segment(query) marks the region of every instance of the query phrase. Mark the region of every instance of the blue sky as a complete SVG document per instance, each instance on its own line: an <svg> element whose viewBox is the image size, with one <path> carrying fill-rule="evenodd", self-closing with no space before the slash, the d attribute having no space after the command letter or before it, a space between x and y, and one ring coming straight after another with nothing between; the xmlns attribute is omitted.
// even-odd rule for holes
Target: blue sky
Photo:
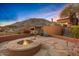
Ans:
<svg viewBox="0 0 79 59"><path fill-rule="evenodd" d="M51 20L49 19L54 18L55 21L58 17L60 12L63 8L64 8L66 4L58 3L53 4L55 3L12 3L14 4L10 3L5 3L7 4L3 3L5 4L0 4L0 25L6 25L11 24L16 22L25 20L31 18L46 18L44 19Z"/></svg>

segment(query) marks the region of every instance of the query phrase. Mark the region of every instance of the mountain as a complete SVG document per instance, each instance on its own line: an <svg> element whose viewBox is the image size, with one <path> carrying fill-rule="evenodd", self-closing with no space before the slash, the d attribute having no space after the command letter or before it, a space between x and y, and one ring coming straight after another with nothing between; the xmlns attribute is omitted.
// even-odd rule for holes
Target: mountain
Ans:
<svg viewBox="0 0 79 59"><path fill-rule="evenodd" d="M51 22L45 19L39 18L31 18L24 21L18 22L17 22L13 24L6 26L5 25L5 30L9 32L9 30L12 31L13 30L14 31L18 31L22 29L28 29L30 27L37 26L41 26L50 25L51 23Z"/></svg>
<svg viewBox="0 0 79 59"><path fill-rule="evenodd" d="M42 26L46 25L50 25L51 22L45 19L39 18L32 18L28 19L24 21L20 22L15 22L17 23L12 24L12 26L21 27L28 27L26 28L37 25L42 25ZM10 24L10 26L11 26L11 25Z"/></svg>

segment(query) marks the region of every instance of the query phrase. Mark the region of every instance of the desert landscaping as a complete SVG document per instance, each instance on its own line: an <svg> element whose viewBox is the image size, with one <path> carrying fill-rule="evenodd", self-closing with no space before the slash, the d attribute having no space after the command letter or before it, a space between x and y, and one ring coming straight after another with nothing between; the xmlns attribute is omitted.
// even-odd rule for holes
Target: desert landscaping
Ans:
<svg viewBox="0 0 79 59"><path fill-rule="evenodd" d="M50 11L52 10L48 9L49 8L44 9L45 13L44 14L40 14L41 12L39 14L39 15L36 14L36 15L30 15L30 18L25 17L25 20L21 20L17 22L7 25L3 26L0 26L0 56L79 56L79 13L78 15L79 11L78 12L79 8L79 4L75 5L76 4L67 4L67 5L62 11L60 8L61 12L60 13L56 12L58 13L57 16L59 13L59 18L57 20L52 18L50 19L45 19L45 17L46 16L42 17L46 12L47 10ZM26 6L24 7L23 7L24 9L19 8L23 6L18 7L18 8L15 9L20 10L26 11L27 10L29 10L29 12L30 12L30 9L23 10L25 9L25 7L27 6L29 8L27 5L29 4L27 4L23 5L24 6ZM14 19L13 17L13 15L9 16L12 17L11 19L13 19L12 21L15 19L17 19L14 15ZM35 8L39 9L39 8L34 5L33 8L35 11L36 9L34 9ZM23 14L18 14L24 17L24 15L25 13L23 12ZM9 18L7 17L10 15L7 15L6 18L7 20L8 18L10 22L11 22ZM43 5L41 7L45 6L46 5L47 7L47 4ZM34 4L32 4L28 5L31 7L33 6L30 6ZM41 5L36 4L36 5L40 7L40 6ZM60 7L63 7L61 6L65 4L60 5L59 3ZM46 15L47 15L50 16L48 12ZM36 17L31 18L32 16L36 16ZM1 16L2 18L0 19L3 19L3 15ZM30 13L27 12L29 14L26 14L28 16ZM41 17L36 18L38 17L37 16L39 16L41 16ZM31 10L33 13L34 13L34 11ZM52 14L53 16L56 14ZM57 9L58 11L60 10L58 9ZM16 3L15 6L17 5ZM16 21L18 20L15 20L15 22ZM49 3L48 5L50 5ZM35 12L35 13L36 13L36 10ZM4 19L3 21L5 21ZM52 21L49 21L50 20ZM57 21L54 21L55 20Z"/></svg>

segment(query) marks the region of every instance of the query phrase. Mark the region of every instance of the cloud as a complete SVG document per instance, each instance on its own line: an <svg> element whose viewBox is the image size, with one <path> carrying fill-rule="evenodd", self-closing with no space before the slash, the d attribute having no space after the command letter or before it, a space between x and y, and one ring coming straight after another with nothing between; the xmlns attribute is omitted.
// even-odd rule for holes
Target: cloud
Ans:
<svg viewBox="0 0 79 59"><path fill-rule="evenodd" d="M44 18L50 20L52 19L50 18L53 18L55 22L57 18L58 20L59 17L59 15L60 11L65 7L58 8L57 6L59 5L54 5L52 4L41 8L36 11L32 12L34 13L26 14L24 13L23 15L19 16L18 17L18 21L22 21L27 19L30 18Z"/></svg>
<svg viewBox="0 0 79 59"><path fill-rule="evenodd" d="M5 22L1 23L2 25L11 24L16 22L23 21L29 18L44 18L50 21L52 17L53 18L55 22L57 18L58 20L59 16L60 11L64 8L62 7L58 8L60 7L56 7L59 5L55 5L51 4L51 5L46 6L39 9L35 11L35 9L33 13L31 13L31 12L27 14L26 12L20 13L17 15L17 19L14 21Z"/></svg>
<svg viewBox="0 0 79 59"><path fill-rule="evenodd" d="M44 18L50 21L51 17L52 19L53 17L54 21L57 21L55 20L59 18L59 14L61 10L60 8L60 10L50 11L46 12L42 12L42 10L41 8L41 11L27 16L26 15L24 16L20 16L22 17L18 19L18 21L22 21L27 19L30 18ZM47 10L45 9L43 9L43 10Z"/></svg>

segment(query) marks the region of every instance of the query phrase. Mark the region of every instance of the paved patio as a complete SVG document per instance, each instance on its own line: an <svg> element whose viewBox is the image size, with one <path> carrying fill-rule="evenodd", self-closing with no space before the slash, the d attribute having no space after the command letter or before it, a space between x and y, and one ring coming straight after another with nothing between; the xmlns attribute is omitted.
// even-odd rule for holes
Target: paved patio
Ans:
<svg viewBox="0 0 79 59"><path fill-rule="evenodd" d="M37 56L65 56L74 55L79 55L78 53L76 54L76 52L71 50L71 46L75 45L73 44L75 43L69 43L68 42L69 46L67 46L67 42L63 40L56 38L51 37L47 37L37 36L39 37L35 38L39 40L40 43L41 41L42 47L39 52L34 55ZM0 43L0 55L2 56L6 56L8 52L5 52L6 48L5 44L6 45L9 41L5 41L7 42ZM32 38L31 36L30 38ZM75 52L75 53L74 54L74 52Z"/></svg>

